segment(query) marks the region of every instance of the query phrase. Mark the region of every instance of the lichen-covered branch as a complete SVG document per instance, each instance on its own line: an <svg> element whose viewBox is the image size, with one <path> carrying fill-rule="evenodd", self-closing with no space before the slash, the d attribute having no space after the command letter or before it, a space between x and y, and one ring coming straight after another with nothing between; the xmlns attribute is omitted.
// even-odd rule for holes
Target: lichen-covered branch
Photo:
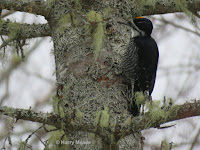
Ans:
<svg viewBox="0 0 200 150"><path fill-rule="evenodd" d="M116 15L118 15L122 14L124 15L119 17L123 17L125 19L130 19L131 14L133 16L131 17L142 16L146 16L158 14L162 14L179 12L183 12L189 14L195 14L195 16L200 9L200 0L155 0L151 1L141 0L134 0L136 1L131 0L115 1L111 1L107 0L104 4L106 5L109 4L110 6L108 7L111 12L115 12L116 10ZM97 0L93 0L88 2L87 1L83 1L82 4L83 8L89 8L84 5L96 6L94 7L96 8L100 7L103 5Z"/></svg>
<svg viewBox="0 0 200 150"><path fill-rule="evenodd" d="M41 112L37 113L30 109L21 109L9 107L3 106L4 107L0 107L0 115L6 115L17 119L21 119L25 120L30 121L41 123L51 125L58 127L60 127L60 117L58 115L50 113L45 113Z"/></svg>
<svg viewBox="0 0 200 150"><path fill-rule="evenodd" d="M141 129L147 129L153 127L160 127L160 125L165 123L178 120L195 116L199 116L200 114L200 100L199 100L192 103L187 102L181 105L175 105L170 108L169 108L166 110L162 109L164 110L161 112L159 111L155 111L156 115L156 117L152 115L151 111L147 112L143 117L141 124L135 125L138 127L140 126ZM162 116L163 114L163 117L160 116ZM162 115L161 114L162 112Z"/></svg>
<svg viewBox="0 0 200 150"><path fill-rule="evenodd" d="M196 12L200 10L200 0L157 0L150 3L146 2L143 1L143 15L147 15L162 14L168 13L181 12L186 12L188 10L194 12Z"/></svg>
<svg viewBox="0 0 200 150"><path fill-rule="evenodd" d="M9 21L1 20L0 25L0 35L6 35L10 37L10 35L12 39L25 39L39 37L51 36L50 28L48 24L25 24L13 22Z"/></svg>
<svg viewBox="0 0 200 150"><path fill-rule="evenodd" d="M94 121L89 123L84 120L80 120L79 116L74 116L76 117L72 118L69 116L65 116L65 120L58 115L51 113L45 113L41 112L37 113L30 109L22 109L7 107L6 106L0 107L0 115L5 115L16 118L17 119L21 119L36 122L55 126L56 127L61 129L61 128L65 130L76 131L76 130L85 131L97 134L105 139L110 141L113 137L115 140L119 140L120 138L128 135L134 133L133 131L135 131L139 129L142 130L153 127L158 127L162 124L168 122L186 118L200 115L200 101L196 101L192 103L186 103L182 105L176 105L172 107L168 110L164 110L166 113L167 117L160 117L162 116L152 118L152 117L149 112L142 116L132 118L130 115L128 115L122 118L118 118L117 122L114 126L110 126L106 127L101 125L103 120L102 121L102 117L103 113L99 119L99 123L98 124L94 123L97 121ZM107 124L111 125L112 124L109 119ZM62 123L66 125L63 126ZM112 117L114 116L109 116Z"/></svg>
<svg viewBox="0 0 200 150"><path fill-rule="evenodd" d="M127 15L130 15L127 13L132 13L132 15L146 15L161 14L179 12L183 12L187 10L188 10L194 13L200 10L200 0L181 0L183 1L177 0L166 0L146 1L142 0L140 1L124 0L126 1L117 2L119 3L118 8L120 10L126 11ZM51 12L50 11L51 7L54 2L54 0L47 2L49 1L39 0L1 0L0 3L0 9L5 9L18 11L31 13L44 16L45 16L47 19ZM99 4L102 4L102 2L97 2L100 0L93 0L89 1L83 1L81 5L82 5L82 8L88 8L87 5L91 5L90 6L94 5L98 7Z"/></svg>
<svg viewBox="0 0 200 150"><path fill-rule="evenodd" d="M17 11L26 12L35 14L40 15L47 17L49 13L50 8L48 3L46 2L48 1L40 0L1 0L0 3L0 9L5 9Z"/></svg>
<svg viewBox="0 0 200 150"><path fill-rule="evenodd" d="M139 1L139 0L134 1L134 5L129 5L132 4L131 0L127 0L126 2L127 2L126 4L132 12L132 15L136 16L141 15L143 16L148 15L162 14L179 12L190 13L194 13L200 10L200 0L163 0L147 1L143 0ZM122 4L124 2L123 0Z"/></svg>

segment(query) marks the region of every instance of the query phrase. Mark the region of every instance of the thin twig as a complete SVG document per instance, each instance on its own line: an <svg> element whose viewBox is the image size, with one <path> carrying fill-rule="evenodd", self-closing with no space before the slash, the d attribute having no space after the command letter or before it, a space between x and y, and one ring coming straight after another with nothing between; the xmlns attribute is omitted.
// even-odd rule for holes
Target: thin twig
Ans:
<svg viewBox="0 0 200 150"><path fill-rule="evenodd" d="M0 85L4 80L5 79L10 75L12 71L16 69L22 62L22 60L16 60L18 61L13 61L13 64L12 62L8 69L4 72L2 74L0 77ZM36 43L35 44L28 52L26 55L27 56L26 59L30 56L31 53L41 44L44 39L43 37L41 40Z"/></svg>
<svg viewBox="0 0 200 150"><path fill-rule="evenodd" d="M195 137L189 150L193 150L194 147L196 143L199 143L197 141L200 134L200 129L199 129Z"/></svg>
<svg viewBox="0 0 200 150"><path fill-rule="evenodd" d="M33 134L34 134L39 130L44 127L44 124L41 126L36 130L29 135L25 141L25 144L27 144L29 139L30 139Z"/></svg>
<svg viewBox="0 0 200 150"><path fill-rule="evenodd" d="M163 17L162 16L160 20L160 18L155 18L158 20L166 24L169 24L177 28L182 29L186 31L190 32L197 35L198 36L200 36L200 33L194 31L188 28L184 27L180 25L178 25L173 22L171 22L167 20Z"/></svg>

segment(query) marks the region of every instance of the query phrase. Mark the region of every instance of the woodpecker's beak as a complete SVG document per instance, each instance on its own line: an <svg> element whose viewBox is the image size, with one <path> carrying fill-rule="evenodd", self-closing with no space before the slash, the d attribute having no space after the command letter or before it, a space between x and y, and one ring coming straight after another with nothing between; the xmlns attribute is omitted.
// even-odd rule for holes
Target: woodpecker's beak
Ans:
<svg viewBox="0 0 200 150"><path fill-rule="evenodd" d="M117 22L117 23L129 26L127 23L121 22Z"/></svg>
<svg viewBox="0 0 200 150"><path fill-rule="evenodd" d="M138 31L136 25L130 21L126 22L128 23L120 22L117 23L122 24L130 27L137 31Z"/></svg>

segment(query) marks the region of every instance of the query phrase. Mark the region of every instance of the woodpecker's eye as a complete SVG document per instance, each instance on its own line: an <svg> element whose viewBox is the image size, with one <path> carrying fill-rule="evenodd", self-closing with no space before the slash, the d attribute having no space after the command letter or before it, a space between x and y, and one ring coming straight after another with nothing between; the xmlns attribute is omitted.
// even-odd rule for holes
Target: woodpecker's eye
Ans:
<svg viewBox="0 0 200 150"><path fill-rule="evenodd" d="M141 19L135 19L134 22L137 27L138 25L138 27L143 25L144 23L145 25L145 21L143 19L142 21L142 17Z"/></svg>
<svg viewBox="0 0 200 150"><path fill-rule="evenodd" d="M144 22L142 21L138 21L140 22L136 22L136 24L140 24Z"/></svg>

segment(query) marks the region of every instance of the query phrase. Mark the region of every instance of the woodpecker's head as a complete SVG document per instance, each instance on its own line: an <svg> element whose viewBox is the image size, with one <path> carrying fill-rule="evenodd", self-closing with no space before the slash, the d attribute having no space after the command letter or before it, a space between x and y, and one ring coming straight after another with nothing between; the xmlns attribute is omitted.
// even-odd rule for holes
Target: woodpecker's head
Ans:
<svg viewBox="0 0 200 150"><path fill-rule="evenodd" d="M150 36L152 32L153 28L152 22L148 19L146 18L141 17L137 17L134 19L134 23L137 28L134 29L133 27L133 29L137 31L137 33L138 31L140 35L146 36Z"/></svg>
<svg viewBox="0 0 200 150"><path fill-rule="evenodd" d="M133 21L133 22L130 21L126 23L119 22L119 23L127 25L131 27L132 28L132 32L131 37L142 36L151 36L152 30L153 30L153 26L152 22L148 19L143 17L136 17Z"/></svg>

